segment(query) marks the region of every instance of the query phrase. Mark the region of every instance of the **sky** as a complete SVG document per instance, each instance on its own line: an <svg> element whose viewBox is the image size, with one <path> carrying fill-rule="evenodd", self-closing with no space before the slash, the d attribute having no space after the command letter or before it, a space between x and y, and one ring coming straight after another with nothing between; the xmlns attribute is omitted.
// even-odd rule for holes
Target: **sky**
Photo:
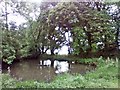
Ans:
<svg viewBox="0 0 120 90"><path fill-rule="evenodd" d="M39 3L44 0L19 0L17 1L22 1L33 2Z"/></svg>
<svg viewBox="0 0 120 90"><path fill-rule="evenodd" d="M60 0L65 2L72 1L76 1L87 2L94 1L92 0ZM96 1L101 1L112 2L116 2L120 1L120 0L93 0ZM26 1L33 2L37 2L37 3L42 1L46 1L44 0L23 0ZM49 2L52 1L50 2L55 1L61 1L59 0L45 0Z"/></svg>
<svg viewBox="0 0 120 90"><path fill-rule="evenodd" d="M39 3L44 0L26 0L29 2L34 2ZM48 0L48 1L49 1L50 0Z"/></svg>
<svg viewBox="0 0 120 90"><path fill-rule="evenodd" d="M13 21L14 22L15 21L17 26L18 26L23 23L27 21L20 15L16 13L13 14L13 11L10 9L13 9L9 6L7 6L7 10L9 14L8 15L8 22ZM0 13L2 13L2 15L6 15L5 14L4 2L1 2L0 5ZM0 15L0 19L5 19L5 17L3 16L1 17Z"/></svg>

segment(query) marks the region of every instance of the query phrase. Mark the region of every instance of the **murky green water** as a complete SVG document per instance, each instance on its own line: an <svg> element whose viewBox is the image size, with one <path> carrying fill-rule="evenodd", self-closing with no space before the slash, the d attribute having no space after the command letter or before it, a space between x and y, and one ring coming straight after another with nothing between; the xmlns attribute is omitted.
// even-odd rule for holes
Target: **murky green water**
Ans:
<svg viewBox="0 0 120 90"><path fill-rule="evenodd" d="M6 69L2 71L5 73L7 72L11 74L11 76L20 80L37 80L46 81L48 82L54 79L56 75L57 75L67 72L73 74L78 73L83 74L88 71L91 70L95 69L94 68L93 66L78 64L77 62L77 65L74 61L70 63L67 61L61 61L53 60L55 61L47 60L41 60L37 59L39 60L29 60L23 61L16 63L15 63Z"/></svg>

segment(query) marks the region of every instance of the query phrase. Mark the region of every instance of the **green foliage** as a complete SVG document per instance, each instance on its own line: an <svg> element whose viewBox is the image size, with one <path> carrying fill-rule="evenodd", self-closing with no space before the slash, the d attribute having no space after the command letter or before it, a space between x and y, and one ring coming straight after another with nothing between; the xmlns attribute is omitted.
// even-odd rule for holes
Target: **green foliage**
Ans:
<svg viewBox="0 0 120 90"><path fill-rule="evenodd" d="M9 31L3 30L2 33L2 39L3 37L2 43L2 47L1 45L2 51L2 56L1 56L3 61L9 64L13 64L12 63L14 59L18 59L25 56L28 56L28 53L29 49L27 44L26 46L27 41L25 37L25 35L24 31L15 31L17 30L13 31L11 30Z"/></svg>
<svg viewBox="0 0 120 90"><path fill-rule="evenodd" d="M112 21L112 16L111 18L109 14L108 14L106 10L98 11L96 10L86 9L86 13L81 16L82 21L88 24L81 24L81 26L77 27L79 26L74 27L73 32L73 43L72 41L73 45L72 46L74 50L73 49L73 53L79 55L84 52L88 52L89 48L92 52L96 52L102 49L105 49L110 46L108 45L111 44L115 42L115 36L116 32L114 28L112 27L115 27L115 23L114 21L110 22L111 19ZM101 46L104 48L99 48L99 43L100 43L104 44Z"/></svg>
<svg viewBox="0 0 120 90"><path fill-rule="evenodd" d="M55 49L59 49L68 42L69 46L73 49L73 54L79 55L84 52L96 52L102 49L106 49L110 47L108 46L116 41L115 40L116 28L119 28L119 21L117 18L116 20L108 14L109 10L102 9L103 5L101 4L100 3L101 10L97 10L95 6L94 8L95 2L91 9L92 4L90 6L85 3L63 2L57 3L55 7L54 5L51 9L49 3L44 6L41 12L38 19L35 22L29 14L33 11L28 7L33 7L28 3L21 2L20 4L16 3L10 3L14 5L21 5L15 8L17 8L19 13L24 16L28 20L27 24L27 28L24 28L24 24L19 30L8 30L4 29L4 24L2 20L1 20L0 24L1 24L0 28L2 31L2 35L0 34L2 37L2 44L0 47L2 49L2 53L0 50L0 54L3 61L11 65L14 59L18 59L22 57L26 57L37 53L44 54L49 48L53 54ZM53 56L53 58L56 58L61 59L61 58L70 60L72 59L81 63L87 64L91 64L93 63L97 64L97 68L93 71L92 72L88 72L84 75L80 75L78 74L74 75L66 74L57 76L55 80L49 83L47 83L36 81L18 81L12 78L8 75L2 74L0 77L2 77L2 84L3 88L117 88L118 86L118 61L115 61L108 58L107 60L102 58L81 59L75 58L74 59L66 56ZM66 32L70 32L71 34L72 35L68 38L72 37L73 41L67 41L65 34ZM101 49L98 44L99 42L103 44ZM117 8L116 10L119 10L119 2ZM34 9L37 10L38 8ZM116 5L118 4L113 4Z"/></svg>
<svg viewBox="0 0 120 90"><path fill-rule="evenodd" d="M38 11L38 9L37 5L32 4L24 2L19 2L21 3L15 2L10 2L9 4L14 6L14 4L18 7L12 7L14 8L23 16L28 20L28 22L23 24L19 30L14 29L16 28L10 30L6 30L3 26L5 24L1 22L0 30L1 28L3 33L2 35L3 39L3 40L1 48L2 48L3 53L1 57L2 57L3 61L8 63L9 65L14 59L18 59L22 57L26 57L30 55L34 55L45 54L49 50L50 50L52 55L56 49L60 49L63 45L68 45L71 49L72 54L79 55L83 53L96 52L100 50L111 48L108 46L116 41L115 39L116 29L115 25L119 23L117 19L116 24L114 19L108 14L110 10L104 9L101 7L105 5L101 3L100 6L101 10L98 10L95 2L93 2L94 5L88 5L86 3L70 2L60 2L53 5L53 3L41 4L41 11L38 18L34 20L33 19L29 14L33 13L34 10ZM67 40L66 33L67 32L71 33L68 37L69 40ZM25 28L24 25L28 25ZM74 40L70 40L71 37ZM109 7L107 6L107 4L105 8ZM102 45L100 44L98 43L102 43ZM50 6L52 5L53 7Z"/></svg>
<svg viewBox="0 0 120 90"><path fill-rule="evenodd" d="M86 52L87 48L88 50L88 46L87 42L88 44L87 37L85 34L84 30L83 29L79 27L75 27L74 31L73 29L74 34L73 39L74 40L73 43L74 54L77 54L78 55L82 52Z"/></svg>
<svg viewBox="0 0 120 90"><path fill-rule="evenodd" d="M22 84L20 80L16 85L17 88L36 88L37 87L36 84L37 86L37 81L26 81L23 83Z"/></svg>
<svg viewBox="0 0 120 90"><path fill-rule="evenodd" d="M12 42L10 41L9 42L5 42L5 39L7 40L8 38L4 38L4 40L3 40L3 44L2 44L2 58L4 62L8 63L8 64L11 64L16 57L15 57L15 53L16 53L14 46L12 45ZM10 40L12 40L10 39ZM4 35L4 34L3 34ZM3 37L4 37L4 36Z"/></svg>
<svg viewBox="0 0 120 90"><path fill-rule="evenodd" d="M17 81L14 79L9 76L11 75L5 74L0 74L0 77L2 77L2 88L16 88L16 85L15 85Z"/></svg>
<svg viewBox="0 0 120 90"><path fill-rule="evenodd" d="M87 59L89 58L77 59L78 62L85 64L89 64L96 63L96 65L102 65L105 61L106 60L102 57L98 58L91 58Z"/></svg>

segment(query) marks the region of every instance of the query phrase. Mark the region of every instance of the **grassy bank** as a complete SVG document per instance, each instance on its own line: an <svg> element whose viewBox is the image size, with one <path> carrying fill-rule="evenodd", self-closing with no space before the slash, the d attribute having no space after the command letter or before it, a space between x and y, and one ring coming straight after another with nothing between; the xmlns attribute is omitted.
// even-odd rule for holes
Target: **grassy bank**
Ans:
<svg viewBox="0 0 120 90"><path fill-rule="evenodd" d="M60 75L56 76L55 80L49 83L42 82L38 81L19 81L12 78L9 75L5 74L1 74L2 80L2 88L118 88L118 59L114 60L110 59L104 60L101 58L97 58L99 59L86 59L87 64L88 62L90 63L95 62L97 63L97 67L95 71L88 72L83 76L79 74L71 75L67 73ZM82 62L82 59L81 60Z"/></svg>

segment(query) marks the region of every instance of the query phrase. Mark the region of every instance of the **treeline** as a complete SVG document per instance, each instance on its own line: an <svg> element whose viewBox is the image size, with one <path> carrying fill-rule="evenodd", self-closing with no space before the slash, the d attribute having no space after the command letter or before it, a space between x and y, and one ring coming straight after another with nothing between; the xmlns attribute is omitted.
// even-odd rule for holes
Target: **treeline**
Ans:
<svg viewBox="0 0 120 90"><path fill-rule="evenodd" d="M31 4L24 2L14 2L11 0L11 2L6 4L5 8L7 8L7 5L11 5L14 9L14 12L18 13L24 17L25 19L26 17L27 22L21 25L17 26L13 23L8 24L8 23L7 19L5 24L1 19L1 27L0 27L2 31L2 46L1 44L2 52L1 57L3 61L8 63L8 65L12 63L14 59L18 59L29 56L37 56L41 54L46 54L48 50L51 52L51 56L55 54L55 50L59 50L62 46L67 45L68 47L68 53L71 55L77 55L79 56L83 54L84 55L91 55L92 53L96 53L100 55L102 55L106 53L109 53L115 50L117 50L118 44L119 31L120 23L119 17L120 9L120 2L114 3L92 2L42 2L40 6L36 4ZM31 12L36 18L34 19L32 15L30 17ZM4 16L9 18L6 13ZM39 12L39 15L35 14Z"/></svg>

